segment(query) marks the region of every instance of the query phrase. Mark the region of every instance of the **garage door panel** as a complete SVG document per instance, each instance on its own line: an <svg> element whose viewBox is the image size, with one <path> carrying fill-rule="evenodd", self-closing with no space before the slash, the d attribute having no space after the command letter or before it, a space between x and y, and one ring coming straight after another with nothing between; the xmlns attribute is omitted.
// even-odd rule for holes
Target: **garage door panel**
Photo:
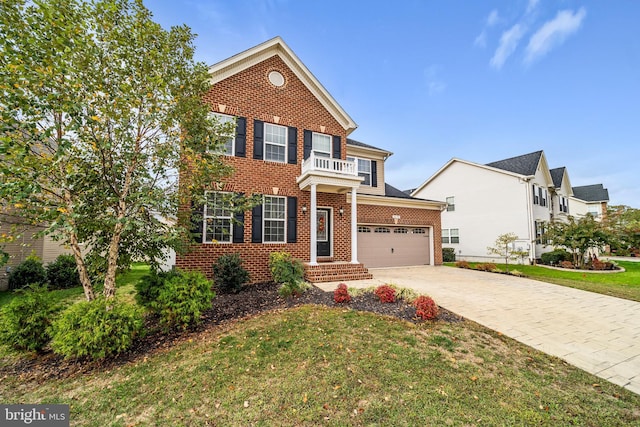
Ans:
<svg viewBox="0 0 640 427"><path fill-rule="evenodd" d="M429 236L426 228L389 227L360 227L360 230L369 229L369 232L358 232L358 259L368 267L382 267L401 266L420 265L429 264ZM388 233L379 232L382 228L389 229Z"/></svg>

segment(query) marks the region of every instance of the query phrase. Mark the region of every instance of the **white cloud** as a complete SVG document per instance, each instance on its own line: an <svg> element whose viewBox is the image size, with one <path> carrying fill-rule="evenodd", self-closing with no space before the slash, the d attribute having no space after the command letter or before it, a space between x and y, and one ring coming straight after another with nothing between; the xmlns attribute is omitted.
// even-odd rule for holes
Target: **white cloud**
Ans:
<svg viewBox="0 0 640 427"><path fill-rule="evenodd" d="M424 74L429 96L433 96L442 92L446 89L447 85L439 76L440 72L441 74L442 67L438 65L431 65L424 70Z"/></svg>
<svg viewBox="0 0 640 427"><path fill-rule="evenodd" d="M499 45L490 61L490 65L499 70L504 64L507 59L515 50L526 29L522 24L516 24L502 34Z"/></svg>
<svg viewBox="0 0 640 427"><path fill-rule="evenodd" d="M537 6L539 2L539 0L529 0L528 3L526 11L527 15L528 14L534 10Z"/></svg>
<svg viewBox="0 0 640 427"><path fill-rule="evenodd" d="M563 43L569 35L573 34L579 30L586 15L586 10L581 7L578 11L564 10L558 12L556 17L542 25L542 27L532 35L526 48L525 63L529 63L544 55L553 48Z"/></svg>
<svg viewBox="0 0 640 427"><path fill-rule="evenodd" d="M482 48L486 47L487 41L487 28L493 27L498 23L500 19L498 11L494 8L489 14L486 19L485 25L482 31L474 40L474 45Z"/></svg>
<svg viewBox="0 0 640 427"><path fill-rule="evenodd" d="M495 9L490 12L490 13L487 18L486 22L486 26L490 27L493 26L499 22L499 16L498 11Z"/></svg>
<svg viewBox="0 0 640 427"><path fill-rule="evenodd" d="M484 29L474 40L474 45L482 48L486 47L487 41L486 42L487 37L486 32Z"/></svg>

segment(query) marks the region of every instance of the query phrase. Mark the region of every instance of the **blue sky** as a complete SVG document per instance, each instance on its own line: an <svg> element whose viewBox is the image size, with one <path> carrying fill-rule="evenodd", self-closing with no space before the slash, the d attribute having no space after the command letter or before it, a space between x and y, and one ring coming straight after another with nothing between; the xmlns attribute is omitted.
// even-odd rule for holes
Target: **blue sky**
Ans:
<svg viewBox="0 0 640 427"><path fill-rule="evenodd" d="M145 5L153 12L155 21L167 27L186 23L196 34L196 59L210 65L279 35L359 125L350 137L396 153L386 163L386 180L400 189L415 188L453 157L484 163L544 149L551 168L566 166L573 186L602 183L609 191L611 204L626 204L640 209L640 17L640 2L629 0L602 1L540 0L461 1L447 0L388 2L375 1L235 0L145 0Z"/></svg>

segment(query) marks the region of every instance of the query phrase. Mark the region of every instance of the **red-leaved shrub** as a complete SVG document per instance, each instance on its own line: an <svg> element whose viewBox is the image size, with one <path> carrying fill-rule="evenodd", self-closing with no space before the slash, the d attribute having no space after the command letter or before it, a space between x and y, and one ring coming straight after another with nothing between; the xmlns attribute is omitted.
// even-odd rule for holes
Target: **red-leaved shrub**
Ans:
<svg viewBox="0 0 640 427"><path fill-rule="evenodd" d="M575 268L572 262L570 261L563 261L562 260L561 265L562 268L573 269Z"/></svg>
<svg viewBox="0 0 640 427"><path fill-rule="evenodd" d="M416 309L416 316L423 320L430 320L435 319L438 315L438 307L435 303L431 297L425 296L419 296L414 302Z"/></svg>
<svg viewBox="0 0 640 427"><path fill-rule="evenodd" d="M334 301L337 303L347 303L351 301L351 297L348 292L348 290L346 284L342 283L337 286L334 292Z"/></svg>
<svg viewBox="0 0 640 427"><path fill-rule="evenodd" d="M455 266L459 268L470 269L470 265L467 261L461 260L462 261L457 261L455 262Z"/></svg>
<svg viewBox="0 0 640 427"><path fill-rule="evenodd" d="M395 302L396 296L396 290L391 287L387 285L381 285L374 291L375 295L379 298L381 303L391 303Z"/></svg>

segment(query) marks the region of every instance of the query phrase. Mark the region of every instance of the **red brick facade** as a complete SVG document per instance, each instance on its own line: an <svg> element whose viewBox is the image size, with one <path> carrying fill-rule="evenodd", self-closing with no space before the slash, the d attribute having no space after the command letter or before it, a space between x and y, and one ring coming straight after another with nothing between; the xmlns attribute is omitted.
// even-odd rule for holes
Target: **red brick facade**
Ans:
<svg viewBox="0 0 640 427"><path fill-rule="evenodd" d="M299 189L296 178L301 175L301 164L303 157L303 131L308 130L341 137L341 158L346 159L347 132L297 76L292 72L281 58L276 55L216 83L205 98L213 111L246 118L246 157L228 156L227 160L235 172L225 185L224 190L249 194L277 195L297 198L297 243L252 243L252 212L244 212L244 243L197 244L192 252L176 258L176 267L182 269L199 269L211 277L213 264L223 253L238 253L244 261L244 266L251 274L251 283L269 280L268 260L270 252L285 251L304 261L310 260L310 193ZM288 164L254 159L254 120L297 128L297 164ZM332 207L333 235L333 261L351 261L351 240L350 207L345 194L332 194L317 192L317 207ZM436 263L441 263L440 236L440 212L402 208L402 216L416 225L432 225L436 231ZM358 220L368 222L384 222L398 209L359 205ZM270 83L268 76L271 71L278 71L284 76L285 84L279 88ZM341 216L340 209L345 210Z"/></svg>

